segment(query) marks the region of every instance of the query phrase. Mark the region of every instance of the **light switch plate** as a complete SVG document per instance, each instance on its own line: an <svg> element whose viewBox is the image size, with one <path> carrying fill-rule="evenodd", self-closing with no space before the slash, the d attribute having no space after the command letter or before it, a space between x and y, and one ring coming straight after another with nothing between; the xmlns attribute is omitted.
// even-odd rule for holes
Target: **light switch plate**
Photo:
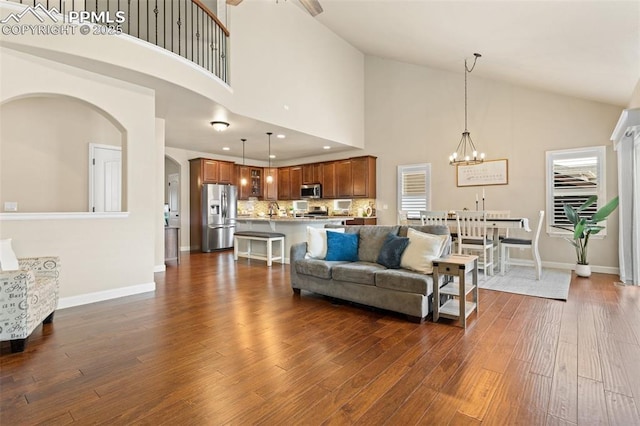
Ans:
<svg viewBox="0 0 640 426"><path fill-rule="evenodd" d="M19 203L15 202L8 201L4 203L4 211L9 212L14 212L18 211L18 204Z"/></svg>

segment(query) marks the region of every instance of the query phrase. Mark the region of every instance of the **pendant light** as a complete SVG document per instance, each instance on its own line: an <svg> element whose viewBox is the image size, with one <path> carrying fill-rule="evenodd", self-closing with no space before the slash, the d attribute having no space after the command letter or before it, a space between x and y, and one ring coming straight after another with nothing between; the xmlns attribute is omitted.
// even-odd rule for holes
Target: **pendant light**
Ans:
<svg viewBox="0 0 640 426"><path fill-rule="evenodd" d="M268 138L268 173L266 178L266 182L270 184L271 183L273 182L273 177L271 174L271 144L270 140L272 133L273 132L267 132Z"/></svg>
<svg viewBox="0 0 640 426"><path fill-rule="evenodd" d="M470 69L467 65L467 59L465 59L465 105L465 129L456 149L449 157L449 165L472 165L482 163L486 157L484 153L479 154L472 140L467 127L467 74L472 72L475 67L477 59L482 55L478 53L474 53L474 63Z"/></svg>
<svg viewBox="0 0 640 426"><path fill-rule="evenodd" d="M244 167L245 165L245 145L246 139L242 138L244 139L241 139L242 143L242 163ZM247 185L247 181L246 177L242 177L241 180L241 186L245 186Z"/></svg>

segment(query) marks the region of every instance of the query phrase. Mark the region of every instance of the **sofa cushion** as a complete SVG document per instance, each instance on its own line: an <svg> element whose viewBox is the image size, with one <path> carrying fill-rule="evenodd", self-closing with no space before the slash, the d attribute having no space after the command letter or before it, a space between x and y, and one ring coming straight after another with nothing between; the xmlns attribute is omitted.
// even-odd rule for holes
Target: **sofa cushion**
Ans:
<svg viewBox="0 0 640 426"><path fill-rule="evenodd" d="M448 226L444 225L401 225L397 235L403 237L407 236L408 229L413 229L420 232L432 234L437 235L451 235L450 230Z"/></svg>
<svg viewBox="0 0 640 426"><path fill-rule="evenodd" d="M358 234L348 234L329 231L327 234L327 251L325 260L330 261L358 261Z"/></svg>
<svg viewBox="0 0 640 426"><path fill-rule="evenodd" d="M384 267L376 263L362 262L353 262L341 264L338 264L332 267L332 279L339 281L343 281L375 286L375 273L385 269Z"/></svg>
<svg viewBox="0 0 640 426"><path fill-rule="evenodd" d="M391 233L387 235L376 262L388 268L395 269L400 268L401 256L409 243L409 239L405 237L400 237Z"/></svg>
<svg viewBox="0 0 640 426"><path fill-rule="evenodd" d="M427 295L431 295L433 288L433 280L432 276L406 270L407 269L394 269L396 270L387 269L376 273L375 278L376 286L382 288L398 291Z"/></svg>
<svg viewBox="0 0 640 426"><path fill-rule="evenodd" d="M404 252L401 261L401 267L426 274L430 274L434 271L432 261L437 258L441 257L446 247L450 237L447 235L436 235L424 233L409 228L407 234L410 241L408 246Z"/></svg>
<svg viewBox="0 0 640 426"><path fill-rule="evenodd" d="M299 274L307 275L323 279L332 279L332 267L338 264L349 263L347 262L333 262L317 259L304 259L295 261L295 271Z"/></svg>
<svg viewBox="0 0 640 426"><path fill-rule="evenodd" d="M358 257L360 261L367 262L376 263L379 254L383 244L388 234L391 233L397 236L398 232L399 226L384 226L361 226L359 233L360 238L359 241Z"/></svg>
<svg viewBox="0 0 640 426"><path fill-rule="evenodd" d="M307 229L307 251L306 258L317 259L325 259L327 250L327 229L308 226ZM329 229L329 232L333 232L344 233L344 228Z"/></svg>

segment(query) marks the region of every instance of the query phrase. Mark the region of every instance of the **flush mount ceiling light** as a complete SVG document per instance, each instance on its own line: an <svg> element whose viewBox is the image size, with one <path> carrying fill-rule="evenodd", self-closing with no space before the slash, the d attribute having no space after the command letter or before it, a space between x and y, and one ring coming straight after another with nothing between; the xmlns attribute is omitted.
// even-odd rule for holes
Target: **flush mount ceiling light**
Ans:
<svg viewBox="0 0 640 426"><path fill-rule="evenodd" d="M221 132L225 130L229 127L229 123L228 122L220 121L212 121L210 123L216 131Z"/></svg>
<svg viewBox="0 0 640 426"><path fill-rule="evenodd" d="M467 126L467 74L472 72L475 67L477 59L482 55L478 53L474 53L474 63L470 69L467 65L467 59L465 59L465 105L465 129L462 135L462 137L456 149L449 157L449 165L470 165L482 163L485 157L484 153L479 154L472 140L469 132Z"/></svg>
<svg viewBox="0 0 640 426"><path fill-rule="evenodd" d="M268 159L269 157L268 164L268 174L266 178L266 182L268 183L272 183L273 181L273 177L271 174L271 144L270 140L272 133L273 132L267 132L268 138Z"/></svg>
<svg viewBox="0 0 640 426"><path fill-rule="evenodd" d="M244 167L245 165L245 145L246 139L242 138L244 139L241 139L242 143L242 163ZM246 186L247 184L247 179L244 177L242 177L241 180L241 186Z"/></svg>

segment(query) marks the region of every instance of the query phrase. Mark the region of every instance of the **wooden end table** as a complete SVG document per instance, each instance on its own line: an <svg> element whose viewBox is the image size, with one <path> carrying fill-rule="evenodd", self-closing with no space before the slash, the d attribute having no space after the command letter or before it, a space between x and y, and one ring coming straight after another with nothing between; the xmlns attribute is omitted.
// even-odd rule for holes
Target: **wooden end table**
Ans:
<svg viewBox="0 0 640 426"><path fill-rule="evenodd" d="M478 313L478 256L472 255L452 255L433 260L433 279L434 283L433 296L433 322L437 321L441 317L457 320L459 320L461 326L466 329L466 319L474 310ZM459 282L450 282L439 288L439 275L458 276ZM440 294L451 296L446 302L440 305ZM466 283L466 274L472 271L472 283ZM467 297L471 292L473 296L471 301L467 301Z"/></svg>

